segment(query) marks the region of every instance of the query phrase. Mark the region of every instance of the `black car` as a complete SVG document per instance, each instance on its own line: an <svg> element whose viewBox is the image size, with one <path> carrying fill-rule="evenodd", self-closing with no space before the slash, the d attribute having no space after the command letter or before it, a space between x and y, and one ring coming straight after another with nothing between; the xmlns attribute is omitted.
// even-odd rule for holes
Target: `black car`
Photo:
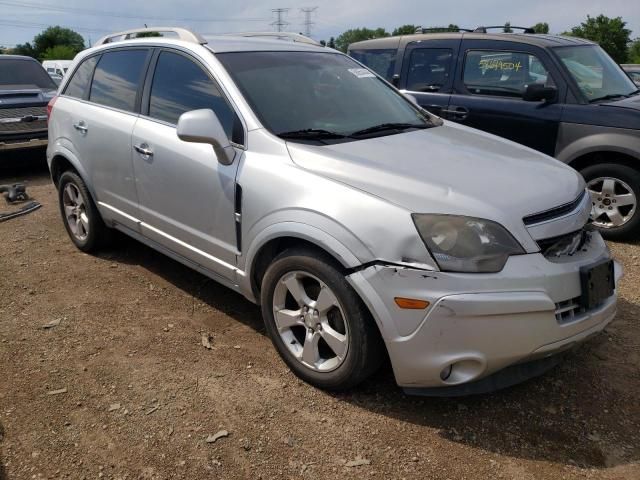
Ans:
<svg viewBox="0 0 640 480"><path fill-rule="evenodd" d="M587 182L593 202L592 220L609 239L636 238L640 235L640 214L637 209L640 195L640 92L623 70L596 43L572 37L533 34L527 29L522 33L488 33L485 27L472 31L441 33L424 33L375 39L351 44L347 53L411 96L424 108L446 119L501 136L555 157L580 171Z"/></svg>
<svg viewBox="0 0 640 480"><path fill-rule="evenodd" d="M39 62L29 57L10 55L0 55L0 156L4 151L47 146L47 104L54 97L57 86Z"/></svg>

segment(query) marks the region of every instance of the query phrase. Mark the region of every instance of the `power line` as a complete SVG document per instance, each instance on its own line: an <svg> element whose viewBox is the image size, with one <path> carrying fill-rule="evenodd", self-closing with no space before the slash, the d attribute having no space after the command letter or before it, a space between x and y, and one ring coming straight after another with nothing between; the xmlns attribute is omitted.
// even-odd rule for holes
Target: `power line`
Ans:
<svg viewBox="0 0 640 480"><path fill-rule="evenodd" d="M281 32L283 28L289 25L289 22L283 20L284 13L285 14L291 9L287 8L278 8L276 9L272 9L272 12L276 13L277 17L277 20L271 23L272 26L275 26L278 32Z"/></svg>
<svg viewBox="0 0 640 480"><path fill-rule="evenodd" d="M38 3L7 0L1 0L0 5L52 11L66 13L72 13L81 15L85 15L105 17L133 19L142 19L154 21L204 22L263 22L269 20L265 18L250 17L244 18L239 17L231 18L178 18L151 16L146 15L138 16L130 14L118 13L111 13L104 11L71 7L64 7Z"/></svg>
<svg viewBox="0 0 640 480"><path fill-rule="evenodd" d="M13 27L20 28L47 28L53 25L47 24L31 22L25 22L14 20L8 20L0 19L0 25ZM88 28L72 26L68 26L64 25L60 25L73 30L80 31L96 33L108 33L111 31L102 29Z"/></svg>
<svg viewBox="0 0 640 480"><path fill-rule="evenodd" d="M314 7L304 7L299 9L304 13L305 17L305 20L303 24L305 27L305 35L308 37L312 36L311 35L311 27L316 23L311 21L311 14L319 8L316 6Z"/></svg>

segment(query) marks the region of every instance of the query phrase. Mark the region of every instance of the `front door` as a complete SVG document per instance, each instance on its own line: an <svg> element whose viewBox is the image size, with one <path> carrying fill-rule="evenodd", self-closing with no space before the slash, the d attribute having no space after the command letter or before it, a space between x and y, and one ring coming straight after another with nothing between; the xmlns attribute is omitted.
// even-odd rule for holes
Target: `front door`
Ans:
<svg viewBox="0 0 640 480"><path fill-rule="evenodd" d="M544 50L529 45L510 42L485 40L463 40L454 89L455 93L451 96L447 118L454 121L503 137L553 156L555 149L562 109L562 101L567 93L563 84L554 79L562 79ZM536 83L558 87L558 101L550 103L524 101L522 97L527 85Z"/></svg>
<svg viewBox="0 0 640 480"><path fill-rule="evenodd" d="M219 163L211 145L184 142L177 137L176 126L179 116L186 111L209 108L216 113L230 138L242 144L242 129L237 116L204 66L188 55L173 50L161 50L154 56L142 107L142 115L135 125L132 140L135 175L142 221L141 228L143 234L176 253L231 281L235 281L235 268L238 251L234 213L235 179L241 155L230 166Z"/></svg>
<svg viewBox="0 0 640 480"><path fill-rule="evenodd" d="M453 85L454 74L460 39L439 39L435 40L425 40L413 42L407 45L404 51L402 67L399 86L402 91L410 94L416 98L420 106L437 115L441 116L445 113L449 103Z"/></svg>

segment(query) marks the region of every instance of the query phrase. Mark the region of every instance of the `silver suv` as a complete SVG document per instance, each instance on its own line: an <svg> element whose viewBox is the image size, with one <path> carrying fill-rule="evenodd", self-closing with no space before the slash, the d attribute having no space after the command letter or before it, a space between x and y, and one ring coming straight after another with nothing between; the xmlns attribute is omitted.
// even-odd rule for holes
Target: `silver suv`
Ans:
<svg viewBox="0 0 640 480"><path fill-rule="evenodd" d="M204 38L183 29L161 29L174 36L135 38L142 30L112 35L78 56L50 106L48 160L65 226L76 247L91 252L107 241L112 227L207 275L261 305L267 330L281 357L298 376L323 389L347 389L366 379L389 357L398 384L412 394L453 395L495 390L541 373L557 363L560 354L606 327L616 312L615 283L621 272L600 236L587 225L592 205L583 180L573 169L543 154L482 132L444 121L420 108L385 81L349 57L294 34L271 38L258 34Z"/></svg>

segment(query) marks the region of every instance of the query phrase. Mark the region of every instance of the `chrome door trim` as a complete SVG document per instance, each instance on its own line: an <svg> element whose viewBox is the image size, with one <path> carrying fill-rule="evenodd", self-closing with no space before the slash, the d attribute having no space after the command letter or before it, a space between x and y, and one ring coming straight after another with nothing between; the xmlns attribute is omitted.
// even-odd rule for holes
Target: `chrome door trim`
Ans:
<svg viewBox="0 0 640 480"><path fill-rule="evenodd" d="M107 209L137 224L142 228L146 228L155 233L195 253L216 263L242 277L246 276L245 272L230 264L220 259L190 245L183 241L168 234L163 231L152 226L136 218L129 215L110 205L103 202L98 202L98 205Z"/></svg>

